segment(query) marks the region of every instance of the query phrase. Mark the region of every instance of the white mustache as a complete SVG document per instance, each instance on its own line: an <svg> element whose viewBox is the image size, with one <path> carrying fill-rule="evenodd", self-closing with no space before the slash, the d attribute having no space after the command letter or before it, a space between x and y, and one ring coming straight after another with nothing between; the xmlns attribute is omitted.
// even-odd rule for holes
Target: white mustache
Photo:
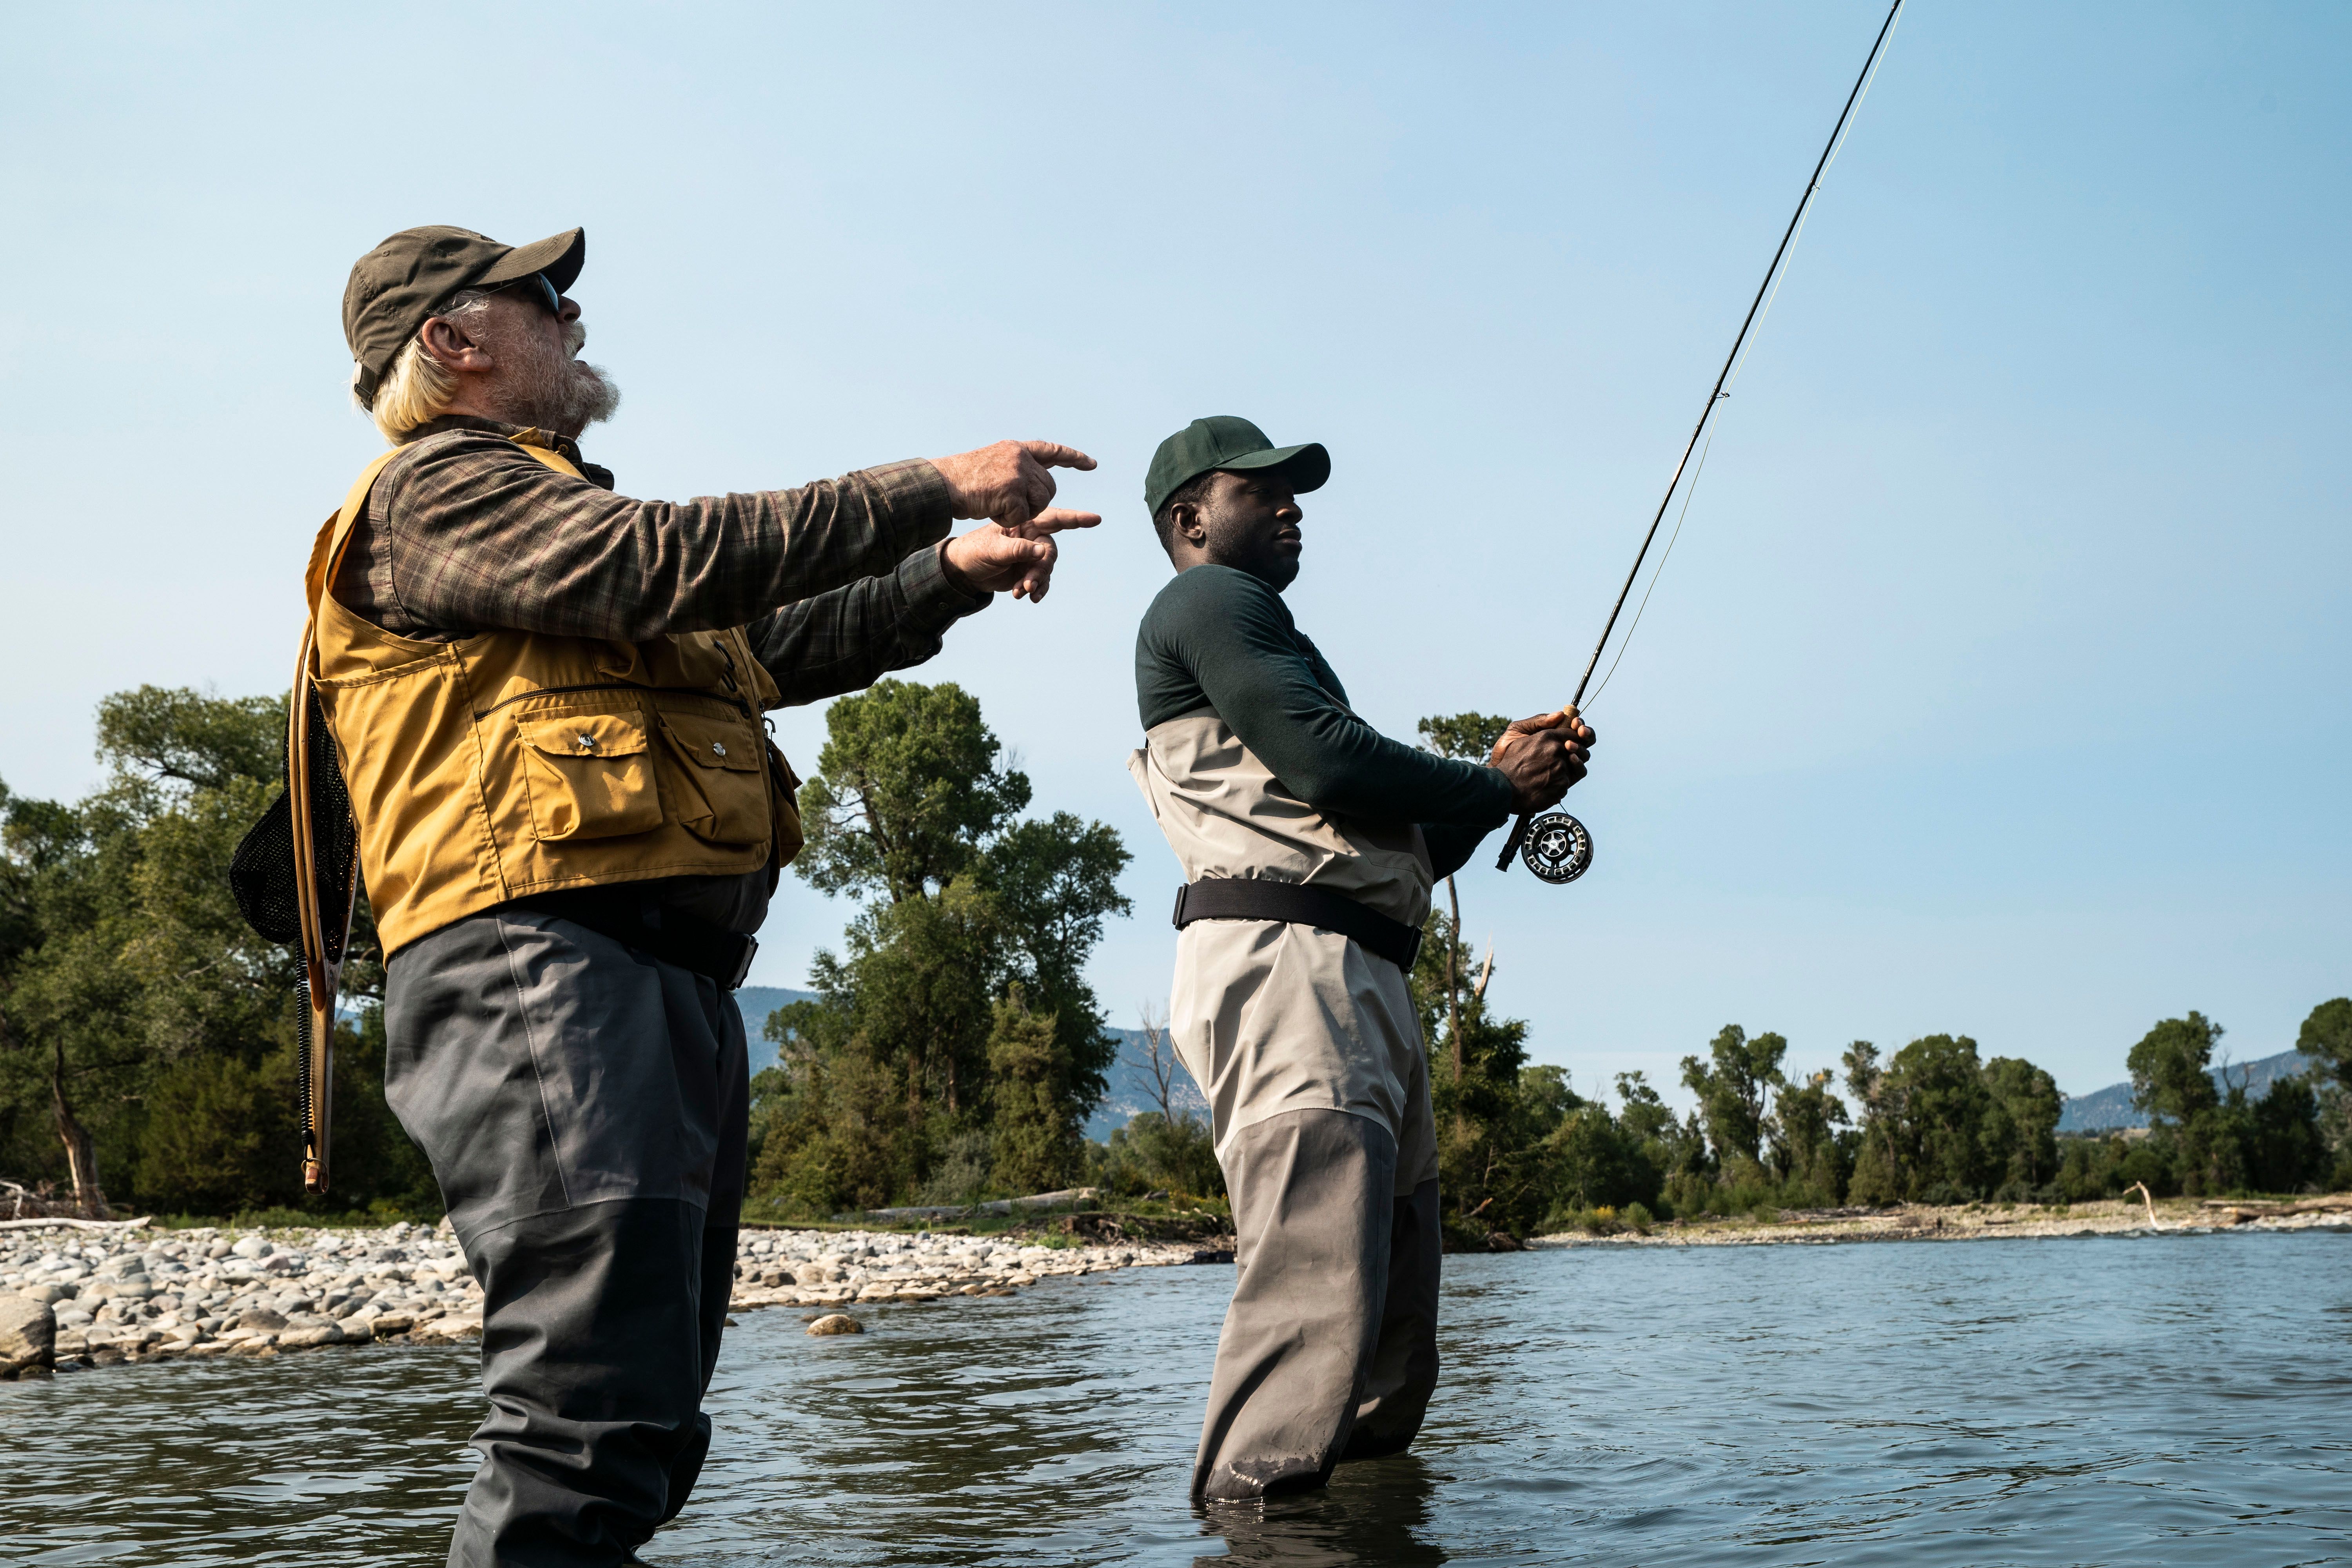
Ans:
<svg viewBox="0 0 2352 1568"><path fill-rule="evenodd" d="M583 321L576 319L566 325L565 343L568 355L576 359L584 347L587 335Z"/></svg>

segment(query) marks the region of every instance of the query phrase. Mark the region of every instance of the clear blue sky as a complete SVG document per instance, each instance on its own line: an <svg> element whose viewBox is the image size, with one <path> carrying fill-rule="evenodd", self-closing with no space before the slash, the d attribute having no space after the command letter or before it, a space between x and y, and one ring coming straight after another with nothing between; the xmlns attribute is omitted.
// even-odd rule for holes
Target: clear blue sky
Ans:
<svg viewBox="0 0 2352 1568"><path fill-rule="evenodd" d="M89 716L101 693L142 682L275 690L289 671L306 544L376 442L348 402L337 306L351 260L394 228L452 221L517 242L584 224L590 350L627 395L589 450L644 496L764 488L1019 434L1083 445L1104 464L1064 492L1110 521L1075 544L1045 606L1000 603L920 675L966 683L1034 777L1039 805L1103 817L1128 837L1138 913L1105 943L1095 981L1120 1020L1167 986L1173 866L1121 764L1139 737L1129 667L1134 622L1166 574L1139 499L1151 447L1195 415L1233 412L1334 453L1292 602L1371 721L1400 736L1433 711L1540 710L1563 699L1881 11L1866 1L1800 6L38 7L16 14L0 80L0 468L5 468L0 776L20 792L72 795L94 781ZM1565 891L1477 866L1463 879L1466 926L1500 952L1495 995L1587 1089L1632 1067L1662 1079L1727 1020L1790 1036L1794 1067L1944 1030L2046 1064L2074 1092L2108 1083L2149 1023L2193 1006L2221 1018L2241 1058L2283 1049L2311 1005L2352 988L2346 298L2352 13L2335 5L1919 4L1908 12L1732 402L1678 551L1623 669L1592 712L1603 743L1574 805L1599 840L1594 871ZM789 883L755 979L791 985L849 912ZM800 711L780 726L794 757L813 764L823 718Z"/></svg>

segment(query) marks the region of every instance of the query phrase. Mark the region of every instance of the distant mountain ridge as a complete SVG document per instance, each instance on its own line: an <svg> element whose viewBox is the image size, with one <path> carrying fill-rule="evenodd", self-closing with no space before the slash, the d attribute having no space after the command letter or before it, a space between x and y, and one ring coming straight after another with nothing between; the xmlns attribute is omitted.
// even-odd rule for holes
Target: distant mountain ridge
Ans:
<svg viewBox="0 0 2352 1568"><path fill-rule="evenodd" d="M1113 1029L1121 1041L1119 1057L1108 1072L1108 1092L1084 1128L1087 1137L1100 1142L1140 1111L1159 1110L1150 1075L1142 1064L1145 1037L1140 1029ZM1189 1073L1178 1065L1171 1087L1171 1102L1180 1114L1188 1110L1206 1121L1209 1106Z"/></svg>
<svg viewBox="0 0 2352 1568"><path fill-rule="evenodd" d="M733 993L746 1027L750 1072L756 1074L776 1065L780 1049L776 1043L764 1038L764 1026L772 1013L793 1003L816 999L816 993L785 988L745 985Z"/></svg>
<svg viewBox="0 0 2352 1568"><path fill-rule="evenodd" d="M2132 1105L2132 1085L2126 1080L2082 1096L2066 1098L2058 1126L2059 1132L2086 1132L2142 1128L2149 1124L2147 1114ZM2298 1075L2311 1066L2311 1059L2293 1049L2269 1057L2209 1069L2209 1076L2224 1093L2231 1085L2243 1083L2251 1099L2262 1099L2280 1079Z"/></svg>
<svg viewBox="0 0 2352 1568"><path fill-rule="evenodd" d="M1100 1142L1142 1110L1158 1109L1148 1071L1141 1066L1145 1036L1139 1029L1114 1029L1120 1041L1120 1054L1108 1073L1108 1094L1085 1126L1086 1136ZM764 1027L772 1013L793 1003L816 999L816 993L780 987L745 986L734 993L746 1026L750 1071L755 1074L777 1064L778 1046L764 1037ZM1178 1109L1206 1118L1208 1106L1191 1077L1179 1067L1174 1079L1172 1099Z"/></svg>

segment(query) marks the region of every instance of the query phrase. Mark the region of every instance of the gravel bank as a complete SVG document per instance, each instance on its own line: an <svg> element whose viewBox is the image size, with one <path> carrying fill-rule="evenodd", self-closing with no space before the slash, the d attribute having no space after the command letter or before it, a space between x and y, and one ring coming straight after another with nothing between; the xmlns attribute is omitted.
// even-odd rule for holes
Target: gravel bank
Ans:
<svg viewBox="0 0 2352 1568"><path fill-rule="evenodd" d="M271 1355L334 1345L451 1342L480 1333L482 1298L450 1231L400 1224L383 1229L102 1231L52 1226L0 1232L0 1378L177 1356ZM1139 1245L1051 1248L998 1238L887 1233L745 1230L730 1310L1002 1295L1051 1278L1193 1261L1192 1247Z"/></svg>
<svg viewBox="0 0 2352 1568"><path fill-rule="evenodd" d="M1809 1245L1851 1242L1941 1241L2318 1229L2352 1232L2352 1198L2335 1198L2302 1205L2172 1199L2158 1204L2154 1225L2147 1207L2138 1202L2101 1201L2071 1205L2062 1212L2030 1205L1906 1206L1876 1210L1788 1211L1778 1220L1707 1220L1655 1225L1647 1234L1568 1232L1532 1238L1531 1247L1622 1246L1648 1247Z"/></svg>

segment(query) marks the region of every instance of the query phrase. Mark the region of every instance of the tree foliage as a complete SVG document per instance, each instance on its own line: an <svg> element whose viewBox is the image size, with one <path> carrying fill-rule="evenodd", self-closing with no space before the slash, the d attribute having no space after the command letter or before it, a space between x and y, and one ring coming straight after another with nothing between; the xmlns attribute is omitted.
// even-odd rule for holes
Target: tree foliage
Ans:
<svg viewBox="0 0 2352 1568"><path fill-rule="evenodd" d="M997 765L1002 745L982 721L977 700L951 682L932 686L886 679L864 692L837 700L828 710L828 740L820 755L818 774L803 786L799 799L806 842L794 868L813 886L828 894L885 895L895 902L940 891L980 859L983 846L1028 805L1032 789L1025 773Z"/></svg>
<svg viewBox="0 0 2352 1568"><path fill-rule="evenodd" d="M293 956L258 939L241 920L226 883L230 856L282 781L284 705L273 698L227 700L189 690L145 687L105 698L97 715L100 787L74 805L15 797L0 785L0 1171L66 1188L92 1215L124 1198L139 1206L210 1212L302 1204L292 1092ZM337 1082L338 1192L309 1207L432 1204L429 1173L382 1105L380 1026L370 1011L349 1037ZM381 991L371 924L362 915L346 988L362 997Z"/></svg>
<svg viewBox="0 0 2352 1568"><path fill-rule="evenodd" d="M802 790L809 845L796 867L812 887L860 900L839 951L820 952L812 970L820 1000L782 1010L767 1025L780 1047L779 1067L755 1082L755 1194L780 1212L822 1214L910 1199L961 1201L983 1190L1030 1191L1073 1184L1085 1171L1084 1119L1102 1096L1118 1045L1083 972L1108 919L1129 910L1116 881L1130 858L1113 829L1065 812L1021 820L1032 791L1024 774L999 764L1003 747L961 689L891 680L832 704L819 774Z"/></svg>

